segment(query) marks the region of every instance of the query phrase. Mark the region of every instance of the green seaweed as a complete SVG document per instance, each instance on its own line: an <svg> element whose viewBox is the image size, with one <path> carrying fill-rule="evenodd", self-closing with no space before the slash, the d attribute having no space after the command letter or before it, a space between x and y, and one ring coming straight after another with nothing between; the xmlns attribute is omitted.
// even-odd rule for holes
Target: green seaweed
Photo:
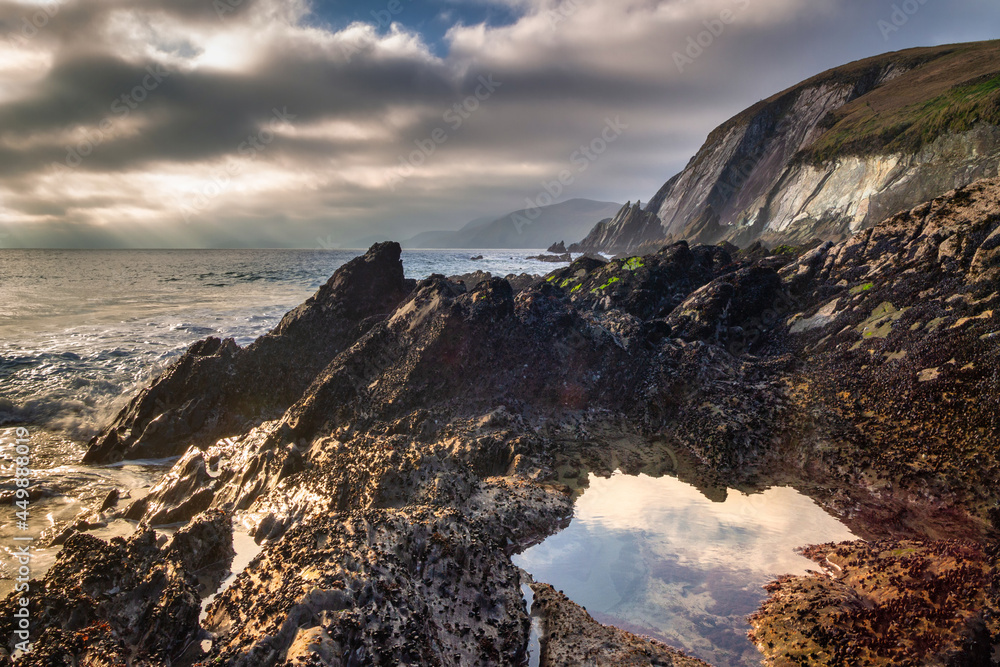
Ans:
<svg viewBox="0 0 1000 667"><path fill-rule="evenodd" d="M856 295L869 290L874 287L874 283L869 282L855 287L850 290L850 295Z"/></svg>
<svg viewBox="0 0 1000 667"><path fill-rule="evenodd" d="M635 271L645 266L644 262L643 262L641 257L633 257L626 260L622 267L631 271Z"/></svg>
<svg viewBox="0 0 1000 667"><path fill-rule="evenodd" d="M603 290L609 287L613 284L620 281L620 278L617 276L613 276L603 285L599 287L594 288L591 293L595 293L602 290Z"/></svg>

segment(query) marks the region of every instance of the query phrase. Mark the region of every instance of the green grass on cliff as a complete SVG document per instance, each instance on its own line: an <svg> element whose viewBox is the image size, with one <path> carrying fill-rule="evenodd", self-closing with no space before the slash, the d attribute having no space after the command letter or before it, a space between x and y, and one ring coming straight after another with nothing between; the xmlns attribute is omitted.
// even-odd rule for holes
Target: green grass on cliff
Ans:
<svg viewBox="0 0 1000 667"><path fill-rule="evenodd" d="M983 42L916 49L885 55L851 64L816 77L810 83L844 83L882 75L895 67L897 75L827 115L818 126L821 132L798 158L817 164L848 155L864 156L879 154L916 152L943 135L968 131L981 124L1000 126L1000 41Z"/></svg>
<svg viewBox="0 0 1000 667"><path fill-rule="evenodd" d="M798 160L817 164L848 155L866 156L894 152L914 152L948 132L961 132L983 123L1000 126L1000 40L910 49L867 58L826 71L758 103L735 116L712 132L703 148L689 166L694 166L713 155L704 148L723 142L734 128L755 121L762 132L774 131L794 107L802 91L817 86L853 86L857 92L867 91L825 117L820 123L818 136L797 156Z"/></svg>
<svg viewBox="0 0 1000 667"><path fill-rule="evenodd" d="M826 131L810 146L804 157L818 164L843 155L865 155L877 153L912 153L945 134L966 132L982 122L1000 127L1000 71L982 76L978 80L957 85L928 99L897 107L888 106L883 109L862 97L863 104L854 103L840 113L831 114L824 124Z"/></svg>

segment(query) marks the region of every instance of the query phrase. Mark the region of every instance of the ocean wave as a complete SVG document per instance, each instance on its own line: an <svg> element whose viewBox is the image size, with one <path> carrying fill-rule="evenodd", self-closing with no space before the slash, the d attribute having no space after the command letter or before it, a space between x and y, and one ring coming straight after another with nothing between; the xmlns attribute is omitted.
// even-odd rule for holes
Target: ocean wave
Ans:
<svg viewBox="0 0 1000 667"><path fill-rule="evenodd" d="M93 382L81 377L68 376L64 385L31 388L31 396L22 398L0 397L0 426L30 424L43 426L47 429L62 433L77 442L89 440L101 427L112 419L151 378L122 383L108 382ZM13 389L30 389L21 383ZM10 389L5 386L5 394Z"/></svg>

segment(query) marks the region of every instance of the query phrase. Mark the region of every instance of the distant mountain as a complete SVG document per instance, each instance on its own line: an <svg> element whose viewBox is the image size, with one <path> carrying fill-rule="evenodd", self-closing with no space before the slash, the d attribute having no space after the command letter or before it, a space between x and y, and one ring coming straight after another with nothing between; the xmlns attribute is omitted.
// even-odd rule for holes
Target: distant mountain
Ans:
<svg viewBox="0 0 1000 667"><path fill-rule="evenodd" d="M489 215L480 217L468 222L462 227L460 231L466 231L481 228L496 220L499 217L496 215Z"/></svg>
<svg viewBox="0 0 1000 667"><path fill-rule="evenodd" d="M401 243L404 248L440 248L463 247L465 246L456 246L452 244L455 237L462 234L463 230L456 231L432 231L422 232Z"/></svg>
<svg viewBox="0 0 1000 667"><path fill-rule="evenodd" d="M486 248L532 249L549 247L552 243L563 240L568 241L581 238L600 220L612 217L621 208L621 204L583 199L574 199L564 202L534 209L516 211L497 218L479 218L468 223L458 231L437 231L423 232L404 242L403 246L409 248L461 248L465 249Z"/></svg>
<svg viewBox="0 0 1000 667"><path fill-rule="evenodd" d="M374 234L363 237L341 244L339 248L346 249L367 249L376 244L392 240L388 237L381 234Z"/></svg>
<svg viewBox="0 0 1000 667"><path fill-rule="evenodd" d="M642 246L657 247L669 239L708 243L728 241L744 247L758 240L769 244L800 243L816 237L837 242L888 217L983 177L997 176L1000 159L1000 40L900 51L862 60L825 72L755 105L716 128L684 170L665 184L642 211L633 205L621 210L611 222L596 226L578 248L610 252L633 252Z"/></svg>

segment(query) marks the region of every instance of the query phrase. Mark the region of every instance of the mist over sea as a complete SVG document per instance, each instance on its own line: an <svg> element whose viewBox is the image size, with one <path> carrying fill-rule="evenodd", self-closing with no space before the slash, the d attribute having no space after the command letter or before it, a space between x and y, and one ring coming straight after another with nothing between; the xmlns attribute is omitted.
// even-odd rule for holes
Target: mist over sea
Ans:
<svg viewBox="0 0 1000 667"><path fill-rule="evenodd" d="M208 336L231 337L244 346L272 328L286 312L313 294L340 266L364 250L29 250L4 249L0 251L0 424L31 423L57 430L78 441L86 439L140 388L193 343ZM499 275L522 272L544 274L557 266L528 258L541 250L411 250L402 254L406 277L422 279L433 273L452 275L482 270Z"/></svg>

